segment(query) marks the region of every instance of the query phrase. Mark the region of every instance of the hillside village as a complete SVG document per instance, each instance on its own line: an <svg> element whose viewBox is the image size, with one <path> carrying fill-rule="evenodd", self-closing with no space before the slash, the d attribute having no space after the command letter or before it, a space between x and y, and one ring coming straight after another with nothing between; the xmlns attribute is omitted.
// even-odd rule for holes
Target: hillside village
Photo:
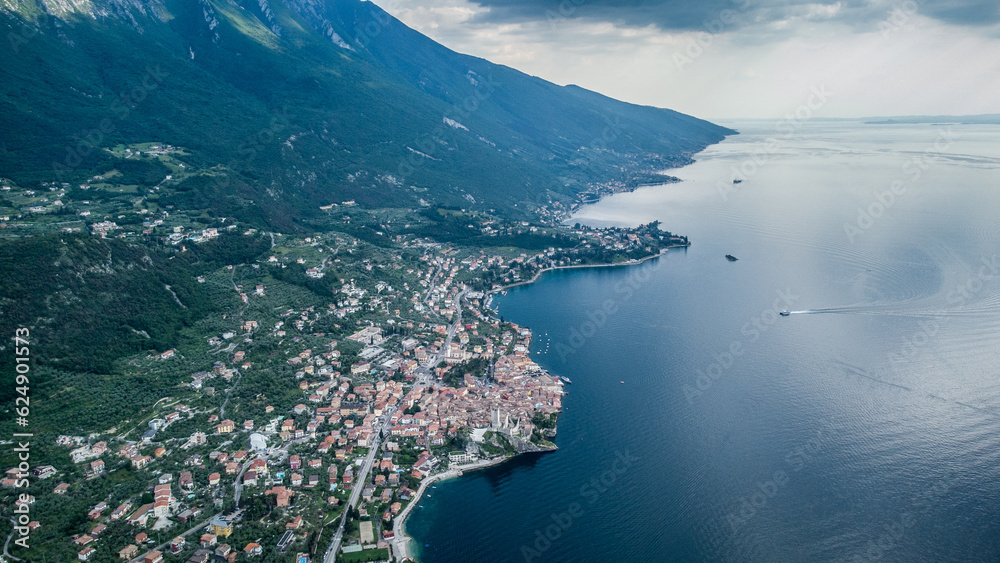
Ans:
<svg viewBox="0 0 1000 563"><path fill-rule="evenodd" d="M463 210L364 210L349 201L322 206L323 224L308 236L262 232L235 219L181 211L157 203L181 180L198 173L182 163L183 148L150 143L113 149L119 159L154 162L170 173L154 186L140 189L121 185L114 171L77 186L51 182L47 195L2 181L4 204L17 213L0 217L0 233L48 234L128 241L180 257L214 246L269 248L250 262L226 265L197 276L196 282L225 305L187 330L174 348L126 357L118 377L144 384L121 389L113 401L83 392L72 404L127 414L124 421L112 414L81 418L107 421L103 430L60 420L60 433L45 432L46 447L28 474L12 466L0 484L5 506L30 505L31 514L49 514L29 521L34 553L50 559L73 556L82 561L175 562L405 560L408 551L400 523L427 480L499 462L519 453L551 450L567 381L546 372L531 358L532 330L501 319L491 308L493 294L554 268L633 263L689 243L686 238L660 231L657 223L634 228L569 227L560 224L568 209L558 203L539 207L536 221L516 221ZM166 286L177 306L186 307L179 295Z"/></svg>

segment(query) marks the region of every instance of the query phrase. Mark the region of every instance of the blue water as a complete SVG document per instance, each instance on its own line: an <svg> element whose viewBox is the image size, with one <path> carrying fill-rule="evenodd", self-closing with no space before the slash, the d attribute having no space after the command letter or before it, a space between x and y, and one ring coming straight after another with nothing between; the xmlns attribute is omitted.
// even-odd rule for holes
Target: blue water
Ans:
<svg viewBox="0 0 1000 563"><path fill-rule="evenodd" d="M597 225L633 225L659 218L667 229L690 236L694 245L635 267L553 272L496 300L504 317L534 329L534 359L552 372L572 379L559 427L558 452L528 457L435 486L407 524L423 562L517 561L1000 561L1000 172L1000 126L867 126L856 123L807 123L785 138L764 122L725 123L743 133L699 154L697 163L674 172L683 182L615 196L582 210L574 220ZM743 183L732 185L733 170L742 168Z"/></svg>

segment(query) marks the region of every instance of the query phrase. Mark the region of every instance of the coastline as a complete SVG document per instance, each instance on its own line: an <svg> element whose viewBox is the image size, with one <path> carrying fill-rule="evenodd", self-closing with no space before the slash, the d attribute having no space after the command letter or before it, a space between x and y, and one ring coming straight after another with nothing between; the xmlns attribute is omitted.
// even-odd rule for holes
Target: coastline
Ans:
<svg viewBox="0 0 1000 563"><path fill-rule="evenodd" d="M489 460L485 460L451 468L442 473L427 477L422 481L411 501L396 518L393 525L394 538L390 543L390 555L397 561L418 561L409 550L409 545L413 538L406 532L406 522L413 510L418 504L424 493L429 486L437 482L460 477L468 472L479 470L498 465L515 458L522 454L518 453ZM544 273L557 270L632 266L644 263L652 259L661 257L672 249L690 247L690 241L686 244L678 244L661 248L656 254L652 254L639 259L616 263L570 265L545 268L536 272L531 279L506 285L486 292L490 296L505 291L511 288L535 283ZM558 448L553 448L547 451L553 451Z"/></svg>
<svg viewBox="0 0 1000 563"><path fill-rule="evenodd" d="M530 280L521 281L503 286L486 292L487 295L491 295L505 291L512 288L534 283L539 279L542 274L552 271L568 269L600 268L629 266L638 265L652 259L657 258L662 256L672 249L689 247L691 243L667 246L661 249L658 253L647 256L640 259L617 263L585 264L549 267L538 271Z"/></svg>
<svg viewBox="0 0 1000 563"><path fill-rule="evenodd" d="M409 551L408 547L413 538L406 531L406 521L415 506L416 507L427 488L433 483L459 477L468 472L479 470L498 465L515 458L518 454L487 460L483 460L451 468L444 472L428 477L422 481L410 503L396 518L393 525L394 538L391 543L391 554L399 561L407 560L417 561Z"/></svg>

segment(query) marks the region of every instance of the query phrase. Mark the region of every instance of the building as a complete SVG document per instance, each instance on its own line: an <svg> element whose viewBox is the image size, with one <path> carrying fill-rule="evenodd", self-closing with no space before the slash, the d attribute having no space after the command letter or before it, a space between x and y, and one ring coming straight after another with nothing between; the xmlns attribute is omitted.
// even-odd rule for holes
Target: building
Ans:
<svg viewBox="0 0 1000 563"><path fill-rule="evenodd" d="M233 533L233 526L232 522L221 517L215 517L210 523L209 529L215 535L228 538Z"/></svg>
<svg viewBox="0 0 1000 563"><path fill-rule="evenodd" d="M288 550L288 549L294 541L294 533L290 530L286 530L286 531L279 540L277 544L277 547L280 552L284 552Z"/></svg>
<svg viewBox="0 0 1000 563"><path fill-rule="evenodd" d="M186 545L186 541L184 537L178 536L171 541L169 545L170 551L173 553L177 553L184 550Z"/></svg>
<svg viewBox="0 0 1000 563"><path fill-rule="evenodd" d="M252 433L249 439L249 448L250 450L258 452L266 450L267 448L266 438L262 434L258 433Z"/></svg>

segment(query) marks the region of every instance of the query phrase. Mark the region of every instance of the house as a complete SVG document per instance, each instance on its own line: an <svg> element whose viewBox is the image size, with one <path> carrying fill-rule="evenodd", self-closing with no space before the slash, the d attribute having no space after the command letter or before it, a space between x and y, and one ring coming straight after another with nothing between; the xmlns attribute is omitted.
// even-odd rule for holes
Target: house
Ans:
<svg viewBox="0 0 1000 563"><path fill-rule="evenodd" d="M126 502L120 505L114 510L110 516L110 520L115 521L125 516L125 515L131 507L131 503Z"/></svg>
<svg viewBox="0 0 1000 563"><path fill-rule="evenodd" d="M144 532L139 532L134 538L136 542L136 543L141 544L147 540L148 538L148 534Z"/></svg>
<svg viewBox="0 0 1000 563"><path fill-rule="evenodd" d="M145 466L153 459L149 456L138 456L138 455L131 458L130 461L133 468L137 469L141 468Z"/></svg>
<svg viewBox="0 0 1000 563"><path fill-rule="evenodd" d="M248 469L255 471L258 476L266 476L269 472L266 460L259 458L252 461Z"/></svg>
<svg viewBox="0 0 1000 563"><path fill-rule="evenodd" d="M136 545L129 545L124 548L120 550L118 554L120 558L129 561L135 557L139 551L139 547Z"/></svg>
<svg viewBox="0 0 1000 563"><path fill-rule="evenodd" d="M32 469L32 474L39 479L46 479L56 474L56 470L53 466L47 465L45 466L40 466Z"/></svg>
<svg viewBox="0 0 1000 563"><path fill-rule="evenodd" d="M212 552L206 549L198 549L187 561L187 563L207 563L210 561Z"/></svg>
<svg viewBox="0 0 1000 563"><path fill-rule="evenodd" d="M289 505L290 499L294 494L294 491L292 491L283 486L277 486L264 492L267 496L272 494L276 495L276 506L279 508L285 507Z"/></svg>
<svg viewBox="0 0 1000 563"><path fill-rule="evenodd" d="M221 477L219 473L215 472L209 475L209 485L215 485L219 484Z"/></svg>
<svg viewBox="0 0 1000 563"><path fill-rule="evenodd" d="M172 553L177 553L184 550L186 543L185 537L178 536L170 542L169 547Z"/></svg>
<svg viewBox="0 0 1000 563"><path fill-rule="evenodd" d="M183 491L190 492L194 489L194 483L191 471L185 471L181 473L179 479L179 486Z"/></svg>
<svg viewBox="0 0 1000 563"><path fill-rule="evenodd" d="M295 517L292 521L286 524L286 530L295 530L299 529L302 525L303 519L301 515Z"/></svg>
<svg viewBox="0 0 1000 563"><path fill-rule="evenodd" d="M78 552L78 559L82 561L88 561L93 555L97 551L91 547L87 547L82 550Z"/></svg>
<svg viewBox="0 0 1000 563"><path fill-rule="evenodd" d="M202 548L210 548L217 544L217 536L213 533L204 533L200 538L200 544Z"/></svg>
<svg viewBox="0 0 1000 563"><path fill-rule="evenodd" d="M292 455L289 459L289 465L291 470L297 470L301 468L301 460L299 455Z"/></svg>
<svg viewBox="0 0 1000 563"><path fill-rule="evenodd" d="M216 434L230 433L235 430L235 422L231 420L227 419L218 424L216 427Z"/></svg>
<svg viewBox="0 0 1000 563"><path fill-rule="evenodd" d="M70 485L67 483L61 483L54 488L53 493L61 495L66 493Z"/></svg>
<svg viewBox="0 0 1000 563"><path fill-rule="evenodd" d="M257 475L255 471L250 470L244 473L243 482L244 486L257 486Z"/></svg>
<svg viewBox="0 0 1000 563"><path fill-rule="evenodd" d="M74 540L74 544L81 546L85 546L94 541L90 535L85 534L78 537Z"/></svg>
<svg viewBox="0 0 1000 563"><path fill-rule="evenodd" d="M163 553L157 550L155 550L146 554L143 559L143 563L163 563Z"/></svg>
<svg viewBox="0 0 1000 563"><path fill-rule="evenodd" d="M247 544L243 550L247 557L253 557L260 556L263 552L262 546L260 544L251 542Z"/></svg>
<svg viewBox="0 0 1000 563"><path fill-rule="evenodd" d="M211 520L209 528L212 533L218 536L229 537L233 531L233 526L232 522L220 517L216 517Z"/></svg>
<svg viewBox="0 0 1000 563"><path fill-rule="evenodd" d="M153 511L155 504L153 503L143 505L138 509L137 509L129 519L130 525L145 526L149 516Z"/></svg>

